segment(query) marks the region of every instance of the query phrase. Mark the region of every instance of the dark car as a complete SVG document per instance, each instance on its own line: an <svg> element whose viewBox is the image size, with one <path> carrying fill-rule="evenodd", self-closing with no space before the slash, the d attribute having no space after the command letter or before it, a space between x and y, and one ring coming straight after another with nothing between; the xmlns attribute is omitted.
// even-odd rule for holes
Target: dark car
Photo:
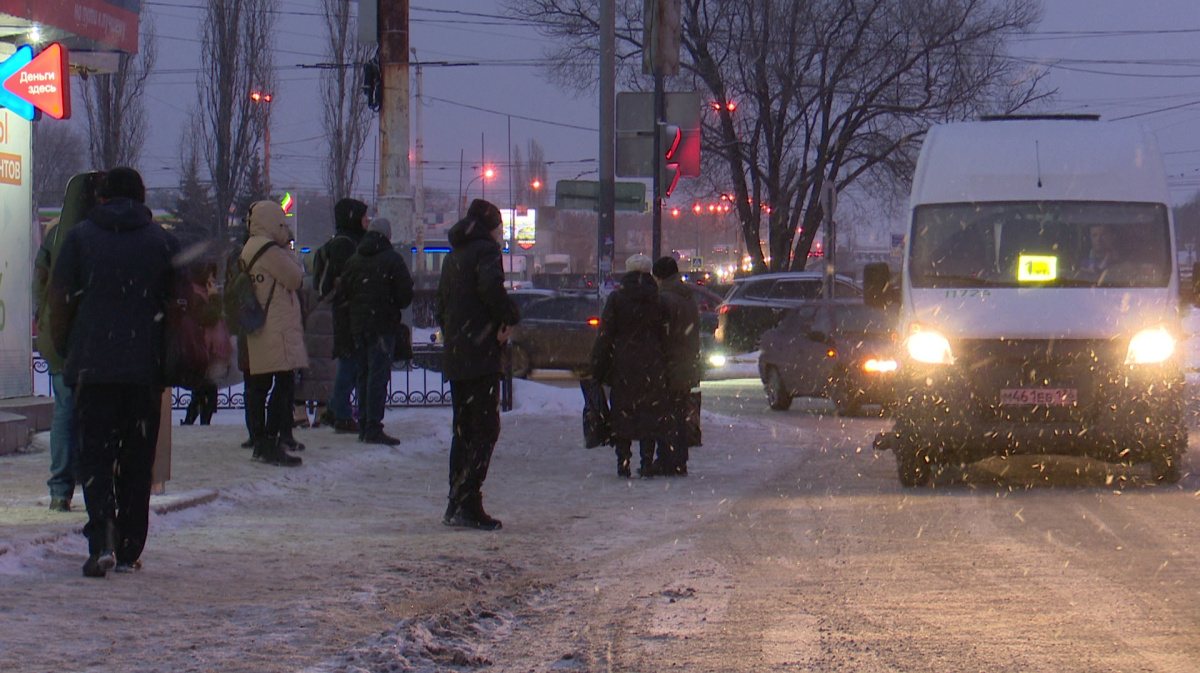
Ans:
<svg viewBox="0 0 1200 673"><path fill-rule="evenodd" d="M551 289L528 288L524 289L511 289L507 291L508 296L516 303L518 308L522 315L528 306L532 303L546 299L555 297L559 295L558 291Z"/></svg>
<svg viewBox="0 0 1200 673"><path fill-rule="evenodd" d="M771 409L788 410L795 395L832 398L840 416L858 413L864 404L878 404L887 409L895 405L896 339L898 317L896 311L865 305L859 300L821 300L785 311L778 325L762 334L759 370Z"/></svg>
<svg viewBox="0 0 1200 673"><path fill-rule="evenodd" d="M822 298L823 274L816 272L783 272L738 279L718 310L718 323L715 333L716 343L729 353L746 352L756 349L762 333L775 326L783 310ZM862 289L847 276L836 276L834 298L853 298L862 296Z"/></svg>
<svg viewBox="0 0 1200 673"><path fill-rule="evenodd" d="M521 309L522 313L521 321L515 326L512 338L511 357L513 375L525 379L534 369L564 369L582 373L588 371L592 347L597 335L603 306L596 293L582 294L564 294L531 302Z"/></svg>

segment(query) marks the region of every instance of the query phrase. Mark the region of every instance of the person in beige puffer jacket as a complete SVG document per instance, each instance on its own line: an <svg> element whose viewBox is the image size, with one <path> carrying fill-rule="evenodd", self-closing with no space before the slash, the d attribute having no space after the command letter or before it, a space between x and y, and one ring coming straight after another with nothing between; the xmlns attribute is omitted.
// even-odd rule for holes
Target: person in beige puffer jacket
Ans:
<svg viewBox="0 0 1200 673"><path fill-rule="evenodd" d="M254 459L274 465L298 466L302 459L287 453L280 439L290 437L295 384L294 370L309 366L305 344L301 307L297 292L303 281L303 266L288 246L294 237L282 208L272 201L259 201L251 205L249 216L249 237L240 254L241 262L247 265L263 246L275 243L257 261L251 270L257 299L267 310L266 322L261 329L247 336L249 371L246 382L245 401L251 437L254 441Z"/></svg>

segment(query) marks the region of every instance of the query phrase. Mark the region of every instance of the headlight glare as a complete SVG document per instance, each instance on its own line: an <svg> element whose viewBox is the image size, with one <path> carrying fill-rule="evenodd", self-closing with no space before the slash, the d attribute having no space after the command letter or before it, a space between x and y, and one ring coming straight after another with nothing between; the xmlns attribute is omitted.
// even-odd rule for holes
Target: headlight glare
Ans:
<svg viewBox="0 0 1200 673"><path fill-rule="evenodd" d="M1175 338L1165 326L1157 326L1140 331L1134 335L1129 344L1125 364L1129 365L1152 364L1164 362L1173 355L1175 348Z"/></svg>
<svg viewBox="0 0 1200 673"><path fill-rule="evenodd" d="M953 364L954 360L949 341L939 333L932 331L915 331L906 338L905 346L908 356L914 361L931 364Z"/></svg>

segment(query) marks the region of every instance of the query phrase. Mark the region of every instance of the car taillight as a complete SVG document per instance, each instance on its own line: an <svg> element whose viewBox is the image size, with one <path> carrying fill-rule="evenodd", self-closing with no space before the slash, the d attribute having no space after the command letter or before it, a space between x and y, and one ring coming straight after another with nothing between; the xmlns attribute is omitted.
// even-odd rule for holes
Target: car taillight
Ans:
<svg viewBox="0 0 1200 673"><path fill-rule="evenodd" d="M588 325L594 327L599 326L600 322L599 318L590 318L586 321Z"/></svg>
<svg viewBox="0 0 1200 673"><path fill-rule="evenodd" d="M717 314L724 314L730 311L731 307L727 305L723 305L717 308Z"/></svg>

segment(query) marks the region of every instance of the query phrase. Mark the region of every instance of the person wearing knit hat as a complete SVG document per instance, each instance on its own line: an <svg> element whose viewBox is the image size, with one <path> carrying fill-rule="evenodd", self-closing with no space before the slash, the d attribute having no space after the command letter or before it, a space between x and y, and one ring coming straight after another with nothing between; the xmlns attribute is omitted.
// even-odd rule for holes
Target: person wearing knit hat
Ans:
<svg viewBox="0 0 1200 673"><path fill-rule="evenodd" d="M626 274L621 278L620 285L608 298L602 314L599 331L591 354L591 374L596 380L611 386L610 403L611 431L618 461L617 472L620 477L632 477L630 464L632 441L639 440L641 462L638 474L646 479L654 475L653 462L657 440L664 435L667 404L663 347L667 319L658 295L657 285L651 273L652 261L646 255L636 254L626 260Z"/></svg>
<svg viewBox="0 0 1200 673"><path fill-rule="evenodd" d="M401 441L385 433L383 424L396 338L401 329L401 312L411 304L413 297L413 281L403 257L394 248L390 240L392 230L390 220L378 218L371 222L356 251L348 260L334 295L333 306L346 309L355 346L356 389L359 402L359 442L395 446Z"/></svg>
<svg viewBox="0 0 1200 673"><path fill-rule="evenodd" d="M501 521L487 514L483 507L481 491L500 430L500 381L503 371L503 354L510 330L520 319L519 309L507 293L501 254L502 220L498 207L478 198L472 202L465 217L452 226L448 233L451 250L444 260L436 296L435 316L445 342L442 375L450 383L453 408L453 438L450 446L448 503L443 519L444 525L496 531L502 527Z"/></svg>
<svg viewBox="0 0 1200 673"><path fill-rule="evenodd" d="M702 372L700 356L700 315L693 291L681 278L676 260L669 255L654 261L653 272L659 283L659 296L667 316L667 330L664 342L667 393L669 414L668 429L658 443L658 456L655 462L655 474L671 476L686 476L689 451L694 436L688 425L692 410L692 389L699 386Z"/></svg>
<svg viewBox="0 0 1200 673"><path fill-rule="evenodd" d="M633 255L626 260L625 267L626 272L636 272L648 274L652 273L652 260L647 256L639 253Z"/></svg>
<svg viewBox="0 0 1200 673"><path fill-rule="evenodd" d="M321 301L331 299L348 260L356 251L366 232L368 205L356 199L343 197L334 205L335 235L315 252L313 263L313 285ZM350 326L350 319L345 307L333 307L333 356L337 361L333 386L324 415L319 421L332 427L338 433L360 433L359 424L354 420L351 398L358 376L356 365L356 350Z"/></svg>

